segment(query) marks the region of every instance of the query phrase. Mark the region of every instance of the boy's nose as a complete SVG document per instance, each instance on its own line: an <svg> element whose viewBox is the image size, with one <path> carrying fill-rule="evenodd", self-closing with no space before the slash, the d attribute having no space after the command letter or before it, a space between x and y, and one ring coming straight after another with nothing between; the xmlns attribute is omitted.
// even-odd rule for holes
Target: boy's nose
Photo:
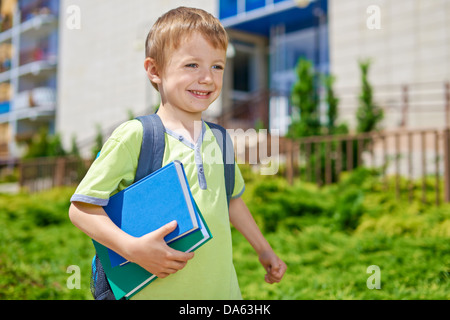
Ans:
<svg viewBox="0 0 450 320"><path fill-rule="evenodd" d="M206 70L202 72L199 79L199 83L204 84L209 84L213 83L213 77L210 70Z"/></svg>

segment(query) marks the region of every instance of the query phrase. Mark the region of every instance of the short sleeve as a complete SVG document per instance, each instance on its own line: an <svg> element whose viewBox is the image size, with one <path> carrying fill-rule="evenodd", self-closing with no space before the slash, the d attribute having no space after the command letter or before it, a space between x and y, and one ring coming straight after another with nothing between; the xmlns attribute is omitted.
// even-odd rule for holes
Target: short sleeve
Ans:
<svg viewBox="0 0 450 320"><path fill-rule="evenodd" d="M71 200L88 203L101 206L107 205L110 196L125 188L133 183L140 151L140 146L142 142L142 126L138 120L131 120L123 124L117 128L103 146L99 156L93 163L85 176L78 186Z"/></svg>
<svg viewBox="0 0 450 320"><path fill-rule="evenodd" d="M232 199L234 199L238 198L242 195L245 190L245 182L243 178L242 174L237 163L235 163L235 185L234 190L232 195Z"/></svg>

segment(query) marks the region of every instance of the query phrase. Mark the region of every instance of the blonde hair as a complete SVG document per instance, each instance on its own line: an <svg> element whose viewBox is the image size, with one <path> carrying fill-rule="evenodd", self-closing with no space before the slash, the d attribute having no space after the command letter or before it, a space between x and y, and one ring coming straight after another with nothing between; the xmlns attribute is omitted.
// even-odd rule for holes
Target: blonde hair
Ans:
<svg viewBox="0 0 450 320"><path fill-rule="evenodd" d="M194 32L198 32L216 49L222 49L226 51L228 44L228 35L219 20L209 13L201 9L184 7L179 7L169 11L160 17L158 19L151 29L147 37L145 45L145 50L146 58L152 58L160 71L164 69L168 59L170 50L174 50L178 49L183 40L187 38ZM153 86L158 89L156 85L152 82Z"/></svg>

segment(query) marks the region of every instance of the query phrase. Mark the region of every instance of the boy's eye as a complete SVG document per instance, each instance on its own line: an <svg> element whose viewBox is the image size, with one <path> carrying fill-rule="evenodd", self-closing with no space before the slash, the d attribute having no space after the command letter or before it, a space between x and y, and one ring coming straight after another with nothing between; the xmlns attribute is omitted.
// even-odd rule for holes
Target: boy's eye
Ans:
<svg viewBox="0 0 450 320"><path fill-rule="evenodd" d="M214 64L213 69L222 70L224 69L224 67L220 65L215 65Z"/></svg>
<svg viewBox="0 0 450 320"><path fill-rule="evenodd" d="M186 67L193 68L197 68L198 66L198 64L193 63L191 64L187 64Z"/></svg>

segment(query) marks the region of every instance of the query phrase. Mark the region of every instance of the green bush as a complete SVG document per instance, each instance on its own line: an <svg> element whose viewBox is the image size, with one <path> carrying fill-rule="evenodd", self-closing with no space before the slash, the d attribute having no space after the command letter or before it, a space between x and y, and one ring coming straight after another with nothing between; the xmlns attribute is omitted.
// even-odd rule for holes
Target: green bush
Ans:
<svg viewBox="0 0 450 320"><path fill-rule="evenodd" d="M72 225L68 217L69 200L74 188L61 188L37 194L0 195L0 225L2 226L0 234L0 299L90 299L89 285L90 264L94 251L90 239ZM70 264L80 266L81 274L81 290L69 289L66 284L68 277L67 268Z"/></svg>
<svg viewBox="0 0 450 320"><path fill-rule="evenodd" d="M355 188L351 188L349 189L343 190L342 194L336 199L335 209L334 210L333 219L336 224L336 227L341 230L354 230L358 225L360 218L364 212L364 208L363 203L364 199L364 195L362 191Z"/></svg>
<svg viewBox="0 0 450 320"><path fill-rule="evenodd" d="M447 257L450 250L450 204L434 205L434 179L426 179L426 204L421 201L422 181L414 181L415 200L410 204L407 194L401 194L398 199L395 192L395 177L382 178L379 171L360 168L350 173L343 172L338 184L318 188L314 185L297 181L290 187L283 179L253 176L251 182L247 183L245 199L271 245L288 266L287 272L282 282L276 285L264 284L264 272L248 242L233 228L234 255L236 268L244 299L450 299L450 265ZM370 290L366 284L368 277L367 268L372 265L378 265L381 271L381 289ZM402 187L408 182L401 178Z"/></svg>
<svg viewBox="0 0 450 320"><path fill-rule="evenodd" d="M250 202L247 204L257 220L262 222L262 228L267 232L274 232L280 224L285 223L285 220L294 217L299 217L312 215L316 216L324 214L326 215L329 210L329 204L318 193L308 189L299 184L292 187L288 185L284 179L266 179L259 182L253 190Z"/></svg>
<svg viewBox="0 0 450 320"><path fill-rule="evenodd" d="M310 184L298 182L291 186L284 179L278 178L263 178L259 180L253 180L256 185L252 190L248 205L256 220L261 223L265 232L275 232L277 227L286 223L291 225L296 221L295 217L302 217L302 223L310 218L317 219L339 230L354 230L358 225L361 217L365 212L365 199L364 190L372 188L372 184L376 183L379 174L375 171L360 168L349 175L344 175L339 184L320 189Z"/></svg>

